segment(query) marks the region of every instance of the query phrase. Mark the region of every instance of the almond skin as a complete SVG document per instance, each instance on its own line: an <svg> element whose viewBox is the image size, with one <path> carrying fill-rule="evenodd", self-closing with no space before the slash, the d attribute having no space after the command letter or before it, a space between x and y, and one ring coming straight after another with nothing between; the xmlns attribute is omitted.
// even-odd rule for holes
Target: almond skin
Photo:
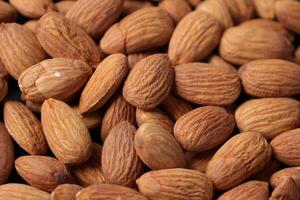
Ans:
<svg viewBox="0 0 300 200"><path fill-rule="evenodd" d="M214 17L209 14L205 12L191 12L182 19L178 24L175 29L170 41L168 54L173 64L181 64L191 62L200 61L206 58L213 50L219 43L223 29L221 24Z"/></svg>
<svg viewBox="0 0 300 200"><path fill-rule="evenodd" d="M164 0L159 3L159 7L163 9L168 12L173 19L176 24L186 15L190 12L191 12L191 8L187 2L185 1L187 0Z"/></svg>
<svg viewBox="0 0 300 200"><path fill-rule="evenodd" d="M175 66L175 85L176 93L181 97L189 101L197 104L206 105L229 105L233 103L240 95L241 87L240 81L238 75L235 70L227 67L222 67L204 63L189 63Z"/></svg>
<svg viewBox="0 0 300 200"><path fill-rule="evenodd" d="M300 105L298 101L293 99L287 98L265 98L261 99L255 99L247 101L238 107L235 112L235 116L236 122L238 127L241 132L250 131L256 131L261 133L265 138L269 140L274 138L283 132L299 127L300 123Z"/></svg>
<svg viewBox="0 0 300 200"><path fill-rule="evenodd" d="M0 101L1 101L5 98L8 91L8 84L6 80L0 75Z"/></svg>
<svg viewBox="0 0 300 200"><path fill-rule="evenodd" d="M120 22L115 24L109 28L103 37L100 42L100 46L103 52L108 54L119 53L126 53L126 54L139 52L157 47L161 47L168 44L170 38L173 32L174 26L172 19L167 12L160 8L154 7L141 9L123 18Z"/></svg>
<svg viewBox="0 0 300 200"><path fill-rule="evenodd" d="M21 25L14 23L8 23L6 24L1 24L0 29L0 45L6 47L0 49L0 56L3 63L5 67L9 73L13 78L17 80L22 72L33 65L38 63L47 58L46 52L44 51L42 47L39 43L35 35L32 31L25 27Z"/></svg>
<svg viewBox="0 0 300 200"><path fill-rule="evenodd" d="M83 121L73 110L73 109L63 102L58 100L52 99L47 99L43 104L41 110L41 119L44 132L46 138L50 148L54 155L61 161L66 164L78 164L82 163L87 160L90 156L92 151L92 142L87 128Z"/></svg>
<svg viewBox="0 0 300 200"><path fill-rule="evenodd" d="M136 128L127 121L124 121L117 124L110 132L103 145L102 156L102 162L103 172L106 179L107 183L126 186L132 186L137 178L142 174L143 170L143 165L134 147L134 137L136 132Z"/></svg>
<svg viewBox="0 0 300 200"><path fill-rule="evenodd" d="M277 0L263 0L265 1L257 0L253 0L254 4L257 14L262 18L271 19L271 20L275 18L275 4Z"/></svg>
<svg viewBox="0 0 300 200"><path fill-rule="evenodd" d="M154 170L172 168L185 167L186 163L183 151L181 147L174 137L165 129L161 126L155 123L143 123L139 128L135 136L134 144L136 151L143 162L150 168Z"/></svg>
<svg viewBox="0 0 300 200"><path fill-rule="evenodd" d="M71 174L65 165L61 162L53 158L45 156L22 156L15 160L15 167L19 175L24 179L31 185L35 187L43 190L50 191L54 190L58 185L66 183L70 183L75 182Z"/></svg>
<svg viewBox="0 0 300 200"><path fill-rule="evenodd" d="M73 184L62 184L54 188L56 189L52 191L50 200L76 200L76 196L77 192L79 192L82 188L83 187Z"/></svg>
<svg viewBox="0 0 300 200"><path fill-rule="evenodd" d="M79 106L81 113L83 113L95 111L102 107L117 90L123 81L126 77L129 69L127 59L123 54L114 54L109 56L101 62L92 76L87 83L81 95L80 100Z"/></svg>
<svg viewBox="0 0 300 200"><path fill-rule="evenodd" d="M55 58L51 59L45 60L40 63L33 66L24 71L20 76L18 81L20 89L22 92L26 100L34 102L42 103L46 99L50 98L54 98L58 100L66 101L70 101L74 96L84 85L92 74L92 70L84 61L65 58Z"/></svg>
<svg viewBox="0 0 300 200"><path fill-rule="evenodd" d="M253 2L253 0L225 0L225 1L235 23L236 24L238 24L244 21L246 21L250 19L254 16L255 10Z"/></svg>
<svg viewBox="0 0 300 200"><path fill-rule="evenodd" d="M79 59L84 61L88 63L91 67L95 68L100 61L100 53L99 49L89 35L74 23L65 18L63 14L52 12L46 14L39 20L37 30L37 37L40 43L45 50L50 56L54 58L61 57L75 59Z"/></svg>
<svg viewBox="0 0 300 200"><path fill-rule="evenodd" d="M173 83L174 78L174 74L172 66L170 61L167 55L163 54L155 54L145 58L138 62L135 66L130 72L124 84L123 91L123 96L128 102L136 107L147 110L152 109L159 105L166 98L170 91Z"/></svg>
<svg viewBox="0 0 300 200"><path fill-rule="evenodd" d="M218 190L227 190L237 186L245 180L258 172L263 169L270 159L272 154L271 148L268 143L261 134L254 132L245 132L234 136L230 139L215 153L213 157L208 164L206 171L206 175L213 181L215 189Z"/></svg>
<svg viewBox="0 0 300 200"><path fill-rule="evenodd" d="M17 16L17 12L9 3L2 1L0 3L0 22L11 22L15 21L15 20Z"/></svg>
<svg viewBox="0 0 300 200"><path fill-rule="evenodd" d="M8 183L10 184L1 185L0 188L0 199L4 199L23 200L49 200L50 198L50 194L44 191L38 189L34 187L28 185L22 184Z"/></svg>
<svg viewBox="0 0 300 200"><path fill-rule="evenodd" d="M183 200L187 199L194 200L202 199L200 200L208 200L212 199L213 191L213 187L211 182L205 175L200 172L193 170L178 168L174 169L170 169L160 170L148 172L141 176L136 182L141 193L150 199L154 200L161 200L170 199Z"/></svg>
<svg viewBox="0 0 300 200"><path fill-rule="evenodd" d="M57 12L64 14L66 14L76 2L74 1L60 1L56 3L55 2L55 6L57 10Z"/></svg>
<svg viewBox="0 0 300 200"><path fill-rule="evenodd" d="M1 156L0 161L0 184L5 184L12 171L14 164L14 149L13 145L12 140L7 130L2 122L0 122L0 152Z"/></svg>
<svg viewBox="0 0 300 200"><path fill-rule="evenodd" d="M285 180L287 178L293 178L298 187L298 191L299 190L300 184L300 168L298 167L288 167L290 168L285 168L281 170L274 173L270 179L270 183L273 188L279 187Z"/></svg>
<svg viewBox="0 0 300 200"><path fill-rule="evenodd" d="M284 180L279 186L275 188L269 200L280 200L284 199L289 200L298 200L299 198L299 190L297 185L293 179L293 178L290 177L285 179Z"/></svg>
<svg viewBox="0 0 300 200"><path fill-rule="evenodd" d="M41 123L27 107L21 103L14 101L7 101L4 105L3 113L4 121L6 127L9 133L19 146L27 152L32 155L43 155L47 152L48 148L47 142L44 136L42 128Z"/></svg>
<svg viewBox="0 0 300 200"><path fill-rule="evenodd" d="M235 126L234 116L226 111L224 108L215 106L205 106L193 110L184 115L176 121L174 129L174 135L177 140L185 150L193 152L197 152L206 151L214 148L226 141L234 130Z"/></svg>
<svg viewBox="0 0 300 200"><path fill-rule="evenodd" d="M100 126L102 121L102 117L101 117L100 113L96 112L87 113L83 114L81 114L78 106L74 107L73 106L74 111L79 115L84 122L88 129L91 130L95 129L95 128Z"/></svg>

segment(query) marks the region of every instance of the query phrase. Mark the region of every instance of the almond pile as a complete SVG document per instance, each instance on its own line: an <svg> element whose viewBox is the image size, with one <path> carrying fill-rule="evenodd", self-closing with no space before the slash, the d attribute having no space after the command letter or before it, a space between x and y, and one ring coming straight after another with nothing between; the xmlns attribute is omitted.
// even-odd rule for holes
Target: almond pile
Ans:
<svg viewBox="0 0 300 200"><path fill-rule="evenodd" d="M295 0L61 0L0 0L0 110L0 200L300 200L300 1Z"/></svg>

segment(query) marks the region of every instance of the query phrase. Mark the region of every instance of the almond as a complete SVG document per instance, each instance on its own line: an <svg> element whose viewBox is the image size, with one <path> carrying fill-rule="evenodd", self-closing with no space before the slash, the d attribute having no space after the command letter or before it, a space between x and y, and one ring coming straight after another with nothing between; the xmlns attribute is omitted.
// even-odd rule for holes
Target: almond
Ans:
<svg viewBox="0 0 300 200"><path fill-rule="evenodd" d="M245 92L248 94L259 97L282 97L295 95L300 93L300 81L296 78L300 76L300 65L298 65L288 61L276 59L268 59L264 60L256 60L248 63L244 65L239 69L240 75Z"/></svg>
<svg viewBox="0 0 300 200"><path fill-rule="evenodd" d="M119 53L126 53L126 54L139 52L157 47L160 47L168 44L170 38L174 28L174 25L172 19L167 12L160 8L154 7L141 9L129 15L124 18L119 22L110 27L103 37L100 42L100 46L103 51L108 54Z"/></svg>
<svg viewBox="0 0 300 200"><path fill-rule="evenodd" d="M219 43L223 29L221 25L216 18L205 12L191 12L182 19L178 24L175 29L170 41L168 54L171 60L175 64L180 64L197 61L201 61L207 57Z"/></svg>
<svg viewBox="0 0 300 200"><path fill-rule="evenodd" d="M102 162L103 172L106 179L108 183L126 186L132 186L137 178L142 174L143 170L143 165L134 147L134 137L136 132L136 128L127 121L123 121L116 125L110 132L103 145L102 158Z"/></svg>
<svg viewBox="0 0 300 200"><path fill-rule="evenodd" d="M45 156L22 156L15 160L15 167L19 175L31 185L35 187L43 190L50 191L54 190L58 185L65 183L70 183L75 182L71 174L65 165L61 162L53 158Z"/></svg>
<svg viewBox="0 0 300 200"><path fill-rule="evenodd" d="M186 15L190 12L191 12L191 8L187 2L185 1L187 0L163 0L163 1L159 3L159 7L163 9L168 12L173 19L176 24Z"/></svg>
<svg viewBox="0 0 300 200"><path fill-rule="evenodd" d="M3 76L0 75L0 101L1 101L5 98L8 91L8 84L6 80Z"/></svg>
<svg viewBox="0 0 300 200"><path fill-rule="evenodd" d="M284 179L284 180L279 186L275 188L269 200L279 200L283 199L290 200L298 200L299 198L299 190L297 185L293 179L289 177L289 178Z"/></svg>
<svg viewBox="0 0 300 200"><path fill-rule="evenodd" d="M27 152L32 155L42 155L46 153L48 149L48 145L43 133L42 127L40 122L34 115L26 106L21 103L14 101L7 101L4 105L3 113L4 121L6 127L9 133L16 142L22 148Z"/></svg>
<svg viewBox="0 0 300 200"><path fill-rule="evenodd" d="M299 187L300 189L300 168L298 167L288 167L290 168L285 168L273 174L271 178L270 179L270 183L273 188L279 187L287 178L292 178L294 180L298 187L298 191L300 192Z"/></svg>
<svg viewBox="0 0 300 200"><path fill-rule="evenodd" d="M65 18L63 14L52 12L46 14L39 20L37 30L37 37L39 41L42 46L50 56L54 58L59 57L78 59L82 60L88 63L91 67L95 68L100 61L100 51L99 49L89 35L74 23Z"/></svg>
<svg viewBox="0 0 300 200"><path fill-rule="evenodd" d="M91 130L95 129L95 128L100 126L101 124L102 118L100 114L101 113L95 112L81 114L78 106L74 107L73 106L74 111L79 115L84 122L88 129Z"/></svg>
<svg viewBox="0 0 300 200"><path fill-rule="evenodd" d="M33 66L24 71L20 76L18 81L20 89L24 95L25 99L34 102L38 102L42 103L46 99L50 98L54 98L58 100L66 101L70 101L78 92L85 84L92 73L91 69L84 61L65 58L55 58L51 59L45 60L40 63Z"/></svg>
<svg viewBox="0 0 300 200"><path fill-rule="evenodd" d="M11 183L9 184L1 185L0 188L0 199L6 200L10 199L13 200L50 200L50 194L46 192L30 186L23 184L19 184Z"/></svg>
<svg viewBox="0 0 300 200"><path fill-rule="evenodd" d="M152 3L147 1L133 0L125 0L124 3L123 7L122 14L123 15L125 16L134 12L140 9L148 7L152 7L153 5Z"/></svg>
<svg viewBox="0 0 300 200"><path fill-rule="evenodd" d="M23 24L23 26L24 26L31 30L32 32L36 33L37 32L37 28L38 20L30 20Z"/></svg>
<svg viewBox="0 0 300 200"><path fill-rule="evenodd" d="M76 196L77 192L79 192L82 188L83 187L73 184L61 184L52 191L50 200L76 200Z"/></svg>
<svg viewBox="0 0 300 200"><path fill-rule="evenodd" d="M11 76L17 80L22 72L33 65L38 63L47 58L47 56L45 52L39 43L35 35L32 31L25 27L21 25L14 23L9 23L5 24L1 24L0 29L0 45L6 48L0 48L0 56L3 63L5 67Z"/></svg>
<svg viewBox="0 0 300 200"><path fill-rule="evenodd" d="M123 6L124 0L95 0L91 1L81 0L77 0L75 4L70 8L65 17L76 23L92 37L97 38L101 37L110 26L117 20L121 13ZM104 14L98 14L102 12Z"/></svg>
<svg viewBox="0 0 300 200"><path fill-rule="evenodd" d="M15 9L8 3L4 1L1 1L0 4L0 22L11 22L15 21L16 17L17 17L17 13Z"/></svg>
<svg viewBox="0 0 300 200"><path fill-rule="evenodd" d="M139 156L144 163L150 168L154 170L160 169L164 169L181 167L185 167L186 163L183 151L181 147L174 137L165 129L161 126L155 123L143 123L139 128L135 136L134 143L135 148Z"/></svg>
<svg viewBox="0 0 300 200"><path fill-rule="evenodd" d="M87 128L83 121L73 110L73 109L63 102L58 100L52 99L47 99L43 104L41 110L41 116L44 133L50 148L54 155L61 161L66 164L79 164L85 162L90 157L92 149L92 142Z"/></svg>
<svg viewBox="0 0 300 200"><path fill-rule="evenodd" d="M199 171L203 173L205 173L208 163L215 153L216 151L216 149L214 149L209 151L198 153L196 153L186 152L186 156L188 164L188 168Z"/></svg>
<svg viewBox="0 0 300 200"><path fill-rule="evenodd" d="M127 76L129 68L128 67L128 63L126 57L122 54L114 54L109 56L101 62L86 85L81 95L79 107L81 112L82 113L95 111L102 107L117 90Z"/></svg>
<svg viewBox="0 0 300 200"><path fill-rule="evenodd" d="M275 4L277 0L253 0L254 4L257 14L262 18L270 19L274 19L275 17Z"/></svg>
<svg viewBox="0 0 300 200"><path fill-rule="evenodd" d="M213 157L209 162L206 171L207 176L213 181L216 190L227 190L237 186L245 180L258 172L263 169L270 159L272 154L271 148L268 143L261 134L254 132L245 132L234 136L230 139L215 153Z"/></svg>
<svg viewBox="0 0 300 200"><path fill-rule="evenodd" d="M261 133L265 138L269 140L274 138L283 132L299 127L300 123L300 105L298 101L293 99L287 98L265 98L261 99L255 99L247 101L238 107L235 112L235 116L236 122L238 127L241 132L250 131L256 131Z"/></svg>
<svg viewBox="0 0 300 200"><path fill-rule="evenodd" d="M202 200L208 200L212 199L213 191L213 187L211 182L205 175L200 172L193 170L177 168L178 169L170 169L160 170L148 172L143 175L136 181L140 192L150 199L161 200L169 199L186 200L186 199L195 200L201 199Z"/></svg>
<svg viewBox="0 0 300 200"><path fill-rule="evenodd" d="M236 24L238 24L242 22L250 19L254 16L255 10L253 2L253 0L225 0L225 1L235 23Z"/></svg>
<svg viewBox="0 0 300 200"><path fill-rule="evenodd" d="M230 105L239 97L241 89L240 81L237 72L228 67L224 67L216 66L204 63L189 63L175 66L175 85L176 93L181 97L191 102L203 105Z"/></svg>
<svg viewBox="0 0 300 200"><path fill-rule="evenodd" d="M66 14L76 2L74 1L60 1L56 3L55 2L55 6L57 10L57 12L64 14Z"/></svg>
<svg viewBox="0 0 300 200"><path fill-rule="evenodd" d="M170 91L173 83L174 75L173 69L170 61L167 55L163 54L155 54L145 58L138 62L135 66L130 72L124 84L123 91L123 95L126 100L131 104L139 108L144 109L152 109L161 103L166 98Z"/></svg>
<svg viewBox="0 0 300 200"><path fill-rule="evenodd" d="M177 140L185 150L193 152L197 152L206 151L214 148L226 141L229 137L233 131L235 127L235 123L234 116L226 111L224 108L215 106L205 106L193 110L187 113L178 119L175 124L174 131L174 135Z"/></svg>

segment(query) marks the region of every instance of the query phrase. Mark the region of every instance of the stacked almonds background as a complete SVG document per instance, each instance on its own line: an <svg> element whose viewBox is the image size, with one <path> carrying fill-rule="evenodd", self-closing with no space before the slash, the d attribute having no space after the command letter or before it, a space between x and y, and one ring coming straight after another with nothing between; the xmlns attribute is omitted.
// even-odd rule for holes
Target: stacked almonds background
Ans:
<svg viewBox="0 0 300 200"><path fill-rule="evenodd" d="M135 0L75 0L71 1L33 0L0 1L0 131L0 200L300 200L300 1L294 0L163 0L159 1Z"/></svg>

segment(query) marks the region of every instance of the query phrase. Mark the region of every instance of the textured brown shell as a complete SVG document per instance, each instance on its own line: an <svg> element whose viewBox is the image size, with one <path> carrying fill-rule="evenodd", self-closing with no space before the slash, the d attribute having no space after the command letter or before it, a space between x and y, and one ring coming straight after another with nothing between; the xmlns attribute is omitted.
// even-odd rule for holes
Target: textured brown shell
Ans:
<svg viewBox="0 0 300 200"><path fill-rule="evenodd" d="M23 184L9 183L10 184L5 184L0 186L0 199L5 199L24 200L49 200L50 198L50 194L44 191L43 191L31 186Z"/></svg>
<svg viewBox="0 0 300 200"><path fill-rule="evenodd" d="M54 188L56 189L52 191L50 200L76 200L76 196L77 192L79 192L82 188L81 186L74 184L62 184Z"/></svg>
<svg viewBox="0 0 300 200"><path fill-rule="evenodd" d="M177 23L186 15L190 12L191 12L191 8L187 2L186 0L164 0L159 3L159 7L163 9L168 12L173 19L175 23Z"/></svg>

